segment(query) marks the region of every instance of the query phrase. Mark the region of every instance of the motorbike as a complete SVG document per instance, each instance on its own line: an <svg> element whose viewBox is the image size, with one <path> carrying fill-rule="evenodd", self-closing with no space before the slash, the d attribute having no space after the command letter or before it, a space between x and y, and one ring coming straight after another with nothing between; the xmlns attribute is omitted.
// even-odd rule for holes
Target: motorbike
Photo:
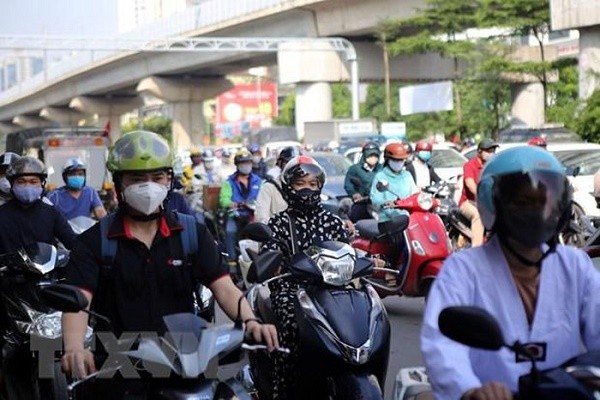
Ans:
<svg viewBox="0 0 600 400"><path fill-rule="evenodd" d="M429 193L440 202L435 208L435 212L439 215L442 220L449 237L452 251L460 250L471 247L472 234L470 227L470 221L460 210L455 200L454 192L455 190L454 185L447 182L442 182L429 186L423 189L424 192Z"/></svg>
<svg viewBox="0 0 600 400"><path fill-rule="evenodd" d="M296 312L295 316L299 329L298 340L297 379L295 389L298 398L322 399L383 399L383 391L390 345L390 326L386 311L376 291L363 279L373 273L374 263L346 243L327 241L295 254L287 260L280 251L268 251L259 255L250 251L254 260L249 269L247 278L249 282L256 283L247 293L247 297L256 314L266 322L277 324L270 303L269 283L286 277L300 284L294 300ZM261 353L252 353L250 357L251 373L260 398L272 398L272 360ZM258 242L272 241L272 233L266 225L258 223L248 224L244 232L245 236ZM282 264L285 273L275 274ZM286 248L285 242L281 242L282 248Z"/></svg>
<svg viewBox="0 0 600 400"><path fill-rule="evenodd" d="M97 223L97 220L89 217L83 216L79 216L68 220L68 222L74 232L79 235Z"/></svg>
<svg viewBox="0 0 600 400"><path fill-rule="evenodd" d="M439 201L428 193L416 193L403 199L399 199L394 202L394 208L402 209L408 211L409 215L401 215L384 224L379 224L374 220L360 220L355 225L358 234L352 241L352 247L365 251L368 255L383 259L395 275L395 279L388 279L385 273L377 273L365 279L376 288L377 292L383 297L390 295L400 295L414 297L426 296L445 259L450 253L450 243L443 223L439 216L433 210L439 206ZM381 191L388 191L389 183L381 181L376 184L377 189Z"/></svg>
<svg viewBox="0 0 600 400"><path fill-rule="evenodd" d="M40 296L40 289L61 279L68 260L68 251L46 243L39 243L0 256L0 299L2 310L2 373L6 399L62 399L66 394L66 381L60 369L59 360L56 356L50 372L39 370L39 350L46 345L61 348L61 313L50 308Z"/></svg>
<svg viewBox="0 0 600 400"><path fill-rule="evenodd" d="M566 362L559 367L543 370L538 370L534 357L526 346L517 341L513 344L507 344L503 336L500 326L493 316L481 308L469 306L456 306L443 309L439 317L439 326L442 333L451 339L470 347L495 351L506 348L513 352L518 356L531 361L531 369L529 374L524 375L519 378L518 393L518 399L531 399L548 400L561 399L580 400L597 399L600 394L600 351L595 351L582 354Z"/></svg>
<svg viewBox="0 0 600 400"><path fill-rule="evenodd" d="M164 316L163 320L167 329L166 333L161 336L139 335L136 339L119 340L119 357L112 357L114 362L104 365L97 371L80 380L74 381L67 386L69 400L77 398L76 391L80 386L94 379L108 379L118 371L122 373L143 371L151 376L151 380L163 378L171 378L175 373L176 379L161 380L160 384L152 385L147 394L154 399L234 399L249 400L253 399L237 376L222 380L215 373L213 366L240 362L245 351L254 351L267 349L264 345L247 343L241 319L237 319L235 323L212 326L193 313L180 313ZM73 286L62 284L44 286L42 295L46 302L54 308L66 312L84 311L97 316L94 312L86 309L88 302L79 289ZM129 350L122 350L124 343L130 345ZM280 348L279 351L288 351Z"/></svg>

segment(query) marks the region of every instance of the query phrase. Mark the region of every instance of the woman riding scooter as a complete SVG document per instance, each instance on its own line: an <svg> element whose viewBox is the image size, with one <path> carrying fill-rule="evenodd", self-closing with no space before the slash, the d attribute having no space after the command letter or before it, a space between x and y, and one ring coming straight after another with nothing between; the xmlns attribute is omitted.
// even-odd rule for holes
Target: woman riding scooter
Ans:
<svg viewBox="0 0 600 400"><path fill-rule="evenodd" d="M332 240L348 242L349 232L345 229L341 219L322 208L320 195L326 178L324 169L311 157L302 154L289 160L281 174L282 191L288 204L288 209L273 216L268 222L276 240L266 243L265 248L282 251L286 257L291 257L291 252L298 252L308 249L311 245ZM280 328L279 335L281 345L290 349L291 353L274 355L273 386L273 398L282 399L294 398L297 391L294 372L296 368L298 326L295 318L294 297L300 285L289 279L280 279L270 284L272 308ZM283 248L278 241L286 243L287 247Z"/></svg>

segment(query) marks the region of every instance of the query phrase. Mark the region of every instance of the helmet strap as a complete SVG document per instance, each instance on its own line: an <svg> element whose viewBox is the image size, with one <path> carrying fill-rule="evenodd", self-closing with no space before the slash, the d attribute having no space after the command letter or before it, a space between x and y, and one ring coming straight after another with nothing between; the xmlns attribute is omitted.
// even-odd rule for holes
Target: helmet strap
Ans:
<svg viewBox="0 0 600 400"><path fill-rule="evenodd" d="M501 235L499 235L499 238L504 247L509 251L509 253L519 260L522 264L528 267L534 267L541 268L542 261L551 253L555 251L556 245L555 241L551 240L546 243L549 245L549 249L545 252L542 255L538 260L532 260L527 258L515 250L508 240ZM552 241L554 244L552 245Z"/></svg>

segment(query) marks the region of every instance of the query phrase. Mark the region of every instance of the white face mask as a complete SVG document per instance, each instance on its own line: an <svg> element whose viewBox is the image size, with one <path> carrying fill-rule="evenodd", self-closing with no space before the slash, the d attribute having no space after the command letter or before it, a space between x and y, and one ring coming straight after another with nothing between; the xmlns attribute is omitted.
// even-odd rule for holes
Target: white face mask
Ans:
<svg viewBox="0 0 600 400"><path fill-rule="evenodd" d="M10 192L11 187L10 183L6 177L2 177L1 179L0 177L0 192L4 193L5 194L9 194Z"/></svg>
<svg viewBox="0 0 600 400"><path fill-rule="evenodd" d="M124 199L129 206L146 215L149 215L155 212L165 199L168 193L169 188L165 185L154 182L144 182L131 185L126 188L123 193Z"/></svg>
<svg viewBox="0 0 600 400"><path fill-rule="evenodd" d="M404 165L404 161L390 160L389 159L388 165L394 172L398 172L402 169Z"/></svg>

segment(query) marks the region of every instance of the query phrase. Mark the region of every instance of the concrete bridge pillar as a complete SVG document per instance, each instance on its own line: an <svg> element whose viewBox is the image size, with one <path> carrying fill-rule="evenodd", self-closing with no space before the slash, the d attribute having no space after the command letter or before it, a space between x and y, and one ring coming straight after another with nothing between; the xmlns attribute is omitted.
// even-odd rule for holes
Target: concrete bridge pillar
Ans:
<svg viewBox="0 0 600 400"><path fill-rule="evenodd" d="M69 108L65 107L44 107L40 112L39 116L53 122L59 123L61 125L70 127L77 126L80 120L84 119L85 115L79 112Z"/></svg>
<svg viewBox="0 0 600 400"><path fill-rule="evenodd" d="M522 124L530 126L541 126L545 123L544 102L544 93L542 84L538 82L512 83L511 88L512 105L511 108L511 124Z"/></svg>
<svg viewBox="0 0 600 400"><path fill-rule="evenodd" d="M332 102L330 82L349 81L349 74L346 66L340 57L340 54L332 50L330 44L323 42L314 42L307 38L307 42L282 43L278 52L279 84L296 84L296 103L295 114L296 128L301 140L304 136L304 123L308 121L318 121L332 118Z"/></svg>
<svg viewBox="0 0 600 400"><path fill-rule="evenodd" d="M12 124L20 126L21 129L35 128L42 127L50 125L47 119L41 118L37 116L25 115L16 115L12 120Z"/></svg>
<svg viewBox="0 0 600 400"><path fill-rule="evenodd" d="M600 85L600 25L579 28L579 44L580 48L579 61L579 97L586 100Z"/></svg>
<svg viewBox="0 0 600 400"><path fill-rule="evenodd" d="M4 135L19 131L19 130L23 129L22 127L14 124L10 122L0 122L0 134Z"/></svg>
<svg viewBox="0 0 600 400"><path fill-rule="evenodd" d="M161 77L153 76L141 80L137 87L138 93L149 94L166 102L172 104L173 113L172 118L172 147L175 152L190 148L193 144L198 145L203 143L203 138L207 133L203 105L203 100L213 98L219 94L228 90L233 86L229 80L222 78L198 78L176 77Z"/></svg>
<svg viewBox="0 0 600 400"><path fill-rule="evenodd" d="M121 136L121 115L127 112L137 108L143 104L143 100L139 97L102 97L80 96L72 99L69 105L69 107L84 114L93 115L97 115L100 121L106 121L110 122L110 137L113 142Z"/></svg>

